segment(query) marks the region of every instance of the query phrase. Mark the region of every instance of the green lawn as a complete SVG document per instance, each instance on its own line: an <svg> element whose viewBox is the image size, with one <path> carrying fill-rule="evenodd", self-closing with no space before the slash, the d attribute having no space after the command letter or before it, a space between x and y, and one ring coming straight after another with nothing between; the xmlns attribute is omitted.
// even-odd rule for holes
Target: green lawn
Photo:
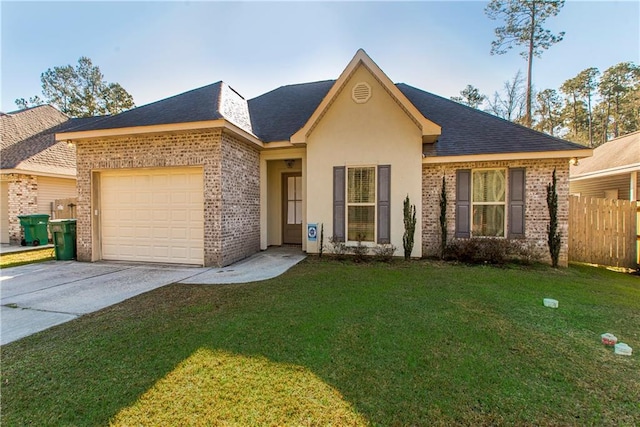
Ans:
<svg viewBox="0 0 640 427"><path fill-rule="evenodd" d="M588 267L554 270L546 267L505 268L457 266L424 261L361 265L309 258L279 278L259 283L223 286L171 285L2 347L2 425L335 425L407 426L412 425L640 425L640 277ZM610 332L635 349L632 357L620 356L600 343L600 334ZM559 309L543 308L543 297L559 299Z"/></svg>

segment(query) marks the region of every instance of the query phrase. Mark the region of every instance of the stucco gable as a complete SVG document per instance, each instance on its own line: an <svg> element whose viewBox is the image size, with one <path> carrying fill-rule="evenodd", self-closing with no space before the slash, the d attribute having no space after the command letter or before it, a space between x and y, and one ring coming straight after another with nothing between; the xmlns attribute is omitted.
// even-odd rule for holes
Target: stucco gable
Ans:
<svg viewBox="0 0 640 427"><path fill-rule="evenodd" d="M366 53L363 49L359 49L356 54L302 128L290 137L293 144L302 144L306 143L308 137L335 101L338 95L343 91L353 75L356 71L364 68L368 70L385 90L416 125L420 129L422 136L424 142L431 142L435 140L441 132L440 126L423 116L398 88L394 84L389 78Z"/></svg>

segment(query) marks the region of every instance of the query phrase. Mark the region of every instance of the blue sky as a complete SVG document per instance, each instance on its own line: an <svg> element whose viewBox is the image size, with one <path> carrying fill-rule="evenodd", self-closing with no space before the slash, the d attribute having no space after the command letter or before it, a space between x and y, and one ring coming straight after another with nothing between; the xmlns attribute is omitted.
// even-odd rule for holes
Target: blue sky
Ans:
<svg viewBox="0 0 640 427"><path fill-rule="evenodd" d="M102 2L0 2L1 26L1 111L15 111L14 99L41 94L40 74L49 68L76 63L80 56L88 56L99 66L108 82L119 82L133 97L138 106L221 80L225 81L246 98L251 98L283 85L337 78L359 47L363 48L393 81L407 83L445 97L454 96L469 83L488 95L497 90L519 70L526 71L526 63L515 49L506 55L490 56L490 47L496 22L489 19L483 12L486 2L474 1L370 2L208 2L201 1ZM558 17L550 18L546 26L553 31L566 31L565 39L534 61L534 84L537 89L556 88L587 67L605 68L623 61L640 62L640 1L568 1Z"/></svg>

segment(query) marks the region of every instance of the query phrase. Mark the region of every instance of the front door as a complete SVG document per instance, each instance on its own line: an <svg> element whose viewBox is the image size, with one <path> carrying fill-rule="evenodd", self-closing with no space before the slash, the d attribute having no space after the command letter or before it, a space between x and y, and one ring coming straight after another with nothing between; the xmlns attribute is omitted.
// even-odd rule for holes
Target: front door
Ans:
<svg viewBox="0 0 640 427"><path fill-rule="evenodd" d="M302 244L302 180L301 173L289 173L282 175L283 183L283 208L282 212L283 224L283 244Z"/></svg>

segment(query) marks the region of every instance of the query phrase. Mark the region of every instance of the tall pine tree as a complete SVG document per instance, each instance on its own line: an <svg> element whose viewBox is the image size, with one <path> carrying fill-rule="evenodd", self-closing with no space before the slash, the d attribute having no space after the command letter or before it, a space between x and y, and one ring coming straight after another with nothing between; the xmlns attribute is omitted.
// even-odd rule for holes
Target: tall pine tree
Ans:
<svg viewBox="0 0 640 427"><path fill-rule="evenodd" d="M564 0L492 0L485 9L485 13L493 20L503 21L504 25L500 26L495 29L496 40L492 42L491 54L504 54L515 46L522 46L526 48L520 53L528 62L524 124L531 127L532 119L532 80L533 56L541 57L542 52L563 39L564 32L554 34L543 26L547 18L556 16L564 5Z"/></svg>

